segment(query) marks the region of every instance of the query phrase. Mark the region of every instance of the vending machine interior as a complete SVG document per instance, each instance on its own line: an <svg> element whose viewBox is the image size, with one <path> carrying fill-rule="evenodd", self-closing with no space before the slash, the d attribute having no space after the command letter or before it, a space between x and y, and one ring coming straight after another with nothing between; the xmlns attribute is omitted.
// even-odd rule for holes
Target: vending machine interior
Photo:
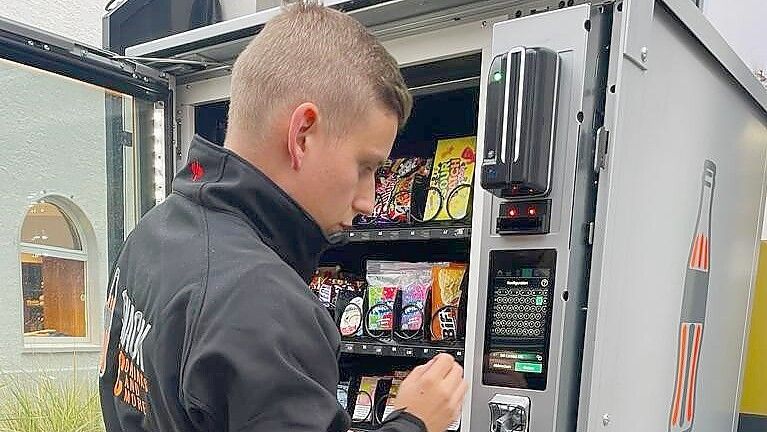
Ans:
<svg viewBox="0 0 767 432"><path fill-rule="evenodd" d="M355 420L355 429L369 429L383 420L403 373L440 352L452 353L463 365L470 387L460 420L450 427L465 432L676 431L717 432L736 429L743 342L752 291L757 238L761 220L767 135L767 94L745 66L690 0L396 0L364 1L328 0L324 3L364 23L395 57L415 98L414 116L397 139L390 160L379 174L376 214L359 220L340 246L324 255L315 290L337 319L343 338L339 398ZM231 63L276 10L267 10L129 47L125 53L173 76L175 87L173 162L178 170L186 165L186 145L195 132L220 143L224 138Z"/></svg>

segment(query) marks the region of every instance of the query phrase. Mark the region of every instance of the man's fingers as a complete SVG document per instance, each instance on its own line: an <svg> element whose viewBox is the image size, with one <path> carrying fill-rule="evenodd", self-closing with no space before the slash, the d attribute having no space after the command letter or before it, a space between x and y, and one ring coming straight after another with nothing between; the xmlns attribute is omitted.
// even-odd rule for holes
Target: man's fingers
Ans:
<svg viewBox="0 0 767 432"><path fill-rule="evenodd" d="M445 379L445 385L449 388L457 388L463 380L463 368L457 363L453 363L453 367L448 374Z"/></svg>
<svg viewBox="0 0 767 432"><path fill-rule="evenodd" d="M408 374L407 378L417 379L421 377L430 367L433 363L435 359L431 359L430 361L425 364L416 367Z"/></svg>
<svg viewBox="0 0 767 432"><path fill-rule="evenodd" d="M451 406L456 406L460 407L462 404L468 388L468 384L463 380L458 386L450 401Z"/></svg>
<svg viewBox="0 0 767 432"><path fill-rule="evenodd" d="M442 379L448 375L452 369L453 365L456 363L453 357L449 354L441 353L433 358L432 361L433 361L429 367L429 375L434 374L438 379Z"/></svg>

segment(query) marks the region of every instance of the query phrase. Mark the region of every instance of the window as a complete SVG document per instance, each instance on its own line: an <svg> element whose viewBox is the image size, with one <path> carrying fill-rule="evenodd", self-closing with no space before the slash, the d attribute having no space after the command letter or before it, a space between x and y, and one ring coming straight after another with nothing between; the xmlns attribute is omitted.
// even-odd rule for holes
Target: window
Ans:
<svg viewBox="0 0 767 432"><path fill-rule="evenodd" d="M83 338L87 337L87 317L86 294L88 257L80 234L70 218L61 207L44 199L33 204L26 214L22 227L20 255L22 276L23 316L23 330L25 338L64 337Z"/></svg>

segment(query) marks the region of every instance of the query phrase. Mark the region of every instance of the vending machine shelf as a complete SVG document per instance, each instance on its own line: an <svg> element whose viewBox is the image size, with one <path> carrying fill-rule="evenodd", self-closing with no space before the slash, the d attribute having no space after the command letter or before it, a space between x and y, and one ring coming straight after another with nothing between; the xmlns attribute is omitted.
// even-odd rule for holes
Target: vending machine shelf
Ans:
<svg viewBox="0 0 767 432"><path fill-rule="evenodd" d="M469 239L471 235L471 228L470 224L461 224L457 225L428 226L410 227L384 228L360 229L355 229L343 233L344 239L349 242L401 241L415 241L419 240L423 241L441 239Z"/></svg>
<svg viewBox="0 0 767 432"><path fill-rule="evenodd" d="M441 353L448 353L454 356L458 361L462 361L464 357L464 346L462 341L451 344L403 344L392 342L372 341L374 342L350 341L343 341L341 345L341 352L345 354L352 354L388 357L398 357L419 358L426 359L431 358Z"/></svg>

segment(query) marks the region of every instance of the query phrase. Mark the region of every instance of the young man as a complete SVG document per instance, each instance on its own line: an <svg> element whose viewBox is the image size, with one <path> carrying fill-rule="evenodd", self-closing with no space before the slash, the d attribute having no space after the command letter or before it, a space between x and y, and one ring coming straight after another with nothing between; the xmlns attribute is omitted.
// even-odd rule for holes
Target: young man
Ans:
<svg viewBox="0 0 767 432"><path fill-rule="evenodd" d="M373 211L375 169L388 157L397 131L409 115L411 100L395 61L364 27L344 14L303 1L272 20L239 57L233 69L228 132L224 149L196 137L191 146L187 165L174 181L172 195L145 216L126 242L115 268L107 294L105 347L100 368L101 403L108 432L163 431L300 432L348 431L351 420L336 400L340 338L334 322L306 286L331 235L349 227L355 215ZM466 388L460 367L450 356L442 355L413 371L402 384L396 401L398 410L381 428L382 432L441 432L457 417Z"/></svg>

